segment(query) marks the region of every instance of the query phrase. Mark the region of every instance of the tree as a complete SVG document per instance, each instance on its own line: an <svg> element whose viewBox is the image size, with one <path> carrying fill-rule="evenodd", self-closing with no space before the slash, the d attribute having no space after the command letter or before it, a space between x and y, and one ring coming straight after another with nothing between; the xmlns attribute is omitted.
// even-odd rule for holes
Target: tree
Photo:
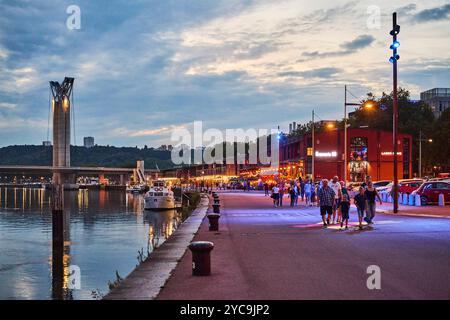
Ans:
<svg viewBox="0 0 450 320"><path fill-rule="evenodd" d="M400 133L407 133L412 135L413 144L412 147L413 171L418 173L419 143L420 130L425 138L432 135L434 124L434 117L431 109L425 102L411 100L409 91L401 87L398 92L398 104L399 108L398 127ZM367 98L362 101L362 106L356 109L349 119L350 127L357 127L364 125L376 129L392 131L393 93L387 94L383 92L382 96L378 98L371 93L367 93ZM428 152L422 152L422 159L423 163L431 163L436 160L432 158L432 154ZM374 102L375 106L369 110L363 107L364 103L368 101ZM423 144L422 147L429 148Z"/></svg>

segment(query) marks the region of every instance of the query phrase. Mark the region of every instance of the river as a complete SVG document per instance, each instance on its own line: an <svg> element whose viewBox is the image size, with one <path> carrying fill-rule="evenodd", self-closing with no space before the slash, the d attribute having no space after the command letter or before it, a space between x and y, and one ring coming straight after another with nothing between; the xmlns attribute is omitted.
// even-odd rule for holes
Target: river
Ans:
<svg viewBox="0 0 450 320"><path fill-rule="evenodd" d="M52 225L50 201L50 192L42 189L24 188L0 188L0 299L99 299L108 292L110 283L114 283L119 277L124 278L156 247L162 244L173 232L182 221L182 215L174 210L155 212L144 210L142 195L134 195L119 191L90 190L66 191L64 195L65 207L65 222L64 251L60 260L52 256ZM62 274L61 281L57 281L51 274Z"/></svg>

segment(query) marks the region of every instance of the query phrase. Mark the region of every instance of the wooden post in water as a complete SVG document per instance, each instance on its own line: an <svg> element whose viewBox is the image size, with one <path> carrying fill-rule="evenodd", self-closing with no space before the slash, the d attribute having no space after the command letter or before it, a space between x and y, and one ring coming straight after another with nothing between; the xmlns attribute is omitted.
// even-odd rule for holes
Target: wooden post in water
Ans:
<svg viewBox="0 0 450 320"><path fill-rule="evenodd" d="M52 298L58 300L63 300L64 269L64 263L63 259L64 253L64 209L63 186L60 172L53 172L52 193L51 199L52 207Z"/></svg>

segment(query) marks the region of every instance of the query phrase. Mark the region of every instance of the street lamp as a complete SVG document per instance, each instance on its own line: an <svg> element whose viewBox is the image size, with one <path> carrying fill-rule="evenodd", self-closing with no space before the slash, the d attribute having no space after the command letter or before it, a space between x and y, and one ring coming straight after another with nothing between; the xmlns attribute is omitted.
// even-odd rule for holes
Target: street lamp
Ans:
<svg viewBox="0 0 450 320"><path fill-rule="evenodd" d="M347 137L348 121L347 106L361 106L366 109L371 109L375 106L375 102L371 101L367 101L363 104L359 103L348 103L347 100L347 84L343 87L345 88L344 101L344 179L345 185L347 182L348 158L347 142L348 138Z"/></svg>
<svg viewBox="0 0 450 320"><path fill-rule="evenodd" d="M422 141L428 142L431 143L434 141L431 139L423 139L422 136L422 130L420 130L419 133L419 178L423 177L422 176Z"/></svg>
<svg viewBox="0 0 450 320"><path fill-rule="evenodd" d="M311 155L312 157L311 170L312 180L314 183L315 178L314 174L315 164L314 166L315 158L315 117L318 116L313 109L312 112L312 143L311 147L312 151ZM336 126L334 124L330 122L331 123L327 123L326 126L328 129L332 129ZM319 117L322 121L324 120Z"/></svg>
<svg viewBox="0 0 450 320"><path fill-rule="evenodd" d="M398 61L401 57L397 54L397 50L400 44L397 40L397 36L400 31L400 27L397 23L397 14L395 11L393 14L393 27L390 33L393 41L390 48L393 52L389 60L393 65L393 146L394 166L393 171L394 175L393 194L393 212L396 213L398 212L398 169L397 162L398 164L397 153L398 145L397 141L398 129L398 104L397 81L397 67Z"/></svg>

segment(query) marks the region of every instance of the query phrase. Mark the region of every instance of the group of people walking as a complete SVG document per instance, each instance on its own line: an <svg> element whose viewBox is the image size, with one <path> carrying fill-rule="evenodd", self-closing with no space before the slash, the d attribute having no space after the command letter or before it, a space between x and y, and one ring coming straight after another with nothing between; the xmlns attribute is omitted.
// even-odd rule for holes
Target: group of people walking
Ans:
<svg viewBox="0 0 450 320"><path fill-rule="evenodd" d="M283 183L275 184L272 188L270 196L272 197L274 206L277 207L283 206L284 193L288 193L290 198L290 206L297 206L299 197L305 201L307 206L311 206L317 201L322 219L323 225L325 228L332 224L340 224L341 229L343 228L348 229L349 214L351 206L351 197L346 185L343 181L339 181L338 176L334 176L332 180L323 179L317 185L310 180L305 181L301 179L294 181L289 184ZM382 200L374 186L369 175L361 186L353 198L353 202L357 210L359 225L361 230L363 220L368 224L372 224L375 216L377 198L382 205ZM265 195L269 195L268 189L265 185Z"/></svg>

